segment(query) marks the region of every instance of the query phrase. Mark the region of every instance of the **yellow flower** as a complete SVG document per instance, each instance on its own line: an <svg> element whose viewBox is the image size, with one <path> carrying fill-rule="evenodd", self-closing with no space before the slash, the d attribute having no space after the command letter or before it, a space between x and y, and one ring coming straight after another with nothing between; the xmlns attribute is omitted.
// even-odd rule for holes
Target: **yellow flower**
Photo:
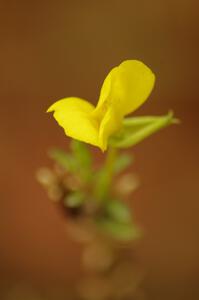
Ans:
<svg viewBox="0 0 199 300"><path fill-rule="evenodd" d="M136 60L128 60L123 62L118 66L112 69L105 79L101 89L99 100L97 106L95 107L87 101L79 98L73 97L65 98L54 103L47 111L48 112L54 111L54 117L61 127L63 127L66 135L78 140L94 145L102 149L102 151L106 150L109 137L120 129L122 125L122 121L125 116L136 110L139 106L145 102L152 90L155 80L155 76L149 68L141 62Z"/></svg>

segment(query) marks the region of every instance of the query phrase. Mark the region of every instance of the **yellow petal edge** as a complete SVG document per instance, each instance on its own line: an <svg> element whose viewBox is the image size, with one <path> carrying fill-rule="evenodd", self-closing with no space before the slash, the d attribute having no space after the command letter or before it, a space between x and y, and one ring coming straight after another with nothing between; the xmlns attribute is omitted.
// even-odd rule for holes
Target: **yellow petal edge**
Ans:
<svg viewBox="0 0 199 300"><path fill-rule="evenodd" d="M124 116L131 113L144 103L152 91L155 81L155 76L147 66L138 60L127 60L111 70L105 79L101 89L99 100L97 106L95 107L87 101L79 98L73 97L65 98L56 102L50 106L47 112L54 112L54 117L60 126L63 127L66 135L73 138L90 144L98 147L105 151L107 148L108 140L111 135L121 128Z"/></svg>

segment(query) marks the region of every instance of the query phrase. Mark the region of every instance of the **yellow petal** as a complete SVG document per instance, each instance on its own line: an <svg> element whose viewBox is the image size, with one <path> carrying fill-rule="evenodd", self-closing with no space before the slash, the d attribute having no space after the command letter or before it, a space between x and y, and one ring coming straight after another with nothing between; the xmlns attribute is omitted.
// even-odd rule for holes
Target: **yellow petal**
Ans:
<svg viewBox="0 0 199 300"><path fill-rule="evenodd" d="M110 107L109 107L106 112L100 124L99 135L99 143L102 150L103 151L105 151L107 148L108 140L111 135L118 130L119 130L122 125L122 117L115 112L114 108Z"/></svg>
<svg viewBox="0 0 199 300"><path fill-rule="evenodd" d="M99 125L97 121L92 117L92 113L94 109L94 106L88 102L82 99L78 98L70 97L71 98L66 98L58 101L53 104L46 112L50 112L54 111L54 117L60 126L63 127L66 135L78 140L100 147L99 142L98 134L99 130Z"/></svg>
<svg viewBox="0 0 199 300"><path fill-rule="evenodd" d="M100 97L95 113L101 115L101 112L103 112L107 106L112 106L118 112L116 113L124 116L132 112L145 102L152 90L155 82L155 77L151 70L145 65L141 62L136 60L127 60L120 64L119 66L112 69L106 78L104 82L101 90Z"/></svg>

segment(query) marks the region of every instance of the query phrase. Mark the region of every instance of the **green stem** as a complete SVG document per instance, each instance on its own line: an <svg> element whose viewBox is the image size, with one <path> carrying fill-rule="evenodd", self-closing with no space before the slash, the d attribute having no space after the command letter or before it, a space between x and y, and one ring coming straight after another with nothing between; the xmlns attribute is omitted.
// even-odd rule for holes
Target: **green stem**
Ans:
<svg viewBox="0 0 199 300"><path fill-rule="evenodd" d="M115 148L110 147L108 150L105 164L105 169L107 173L108 179L109 182L111 183L113 175L114 175L114 167L117 155L117 149Z"/></svg>
<svg viewBox="0 0 199 300"><path fill-rule="evenodd" d="M115 163L117 156L117 149L115 148L110 147L108 150L107 154L104 168L105 176L106 179L104 183L104 193L105 199L108 195L109 196L113 179L114 175L114 169Z"/></svg>
<svg viewBox="0 0 199 300"><path fill-rule="evenodd" d="M114 174L115 170L115 162L117 155L118 150L115 148L110 147L107 152L105 162L102 168L98 173L97 181L95 186L94 187L94 197L100 202L104 202L109 198L112 184Z"/></svg>

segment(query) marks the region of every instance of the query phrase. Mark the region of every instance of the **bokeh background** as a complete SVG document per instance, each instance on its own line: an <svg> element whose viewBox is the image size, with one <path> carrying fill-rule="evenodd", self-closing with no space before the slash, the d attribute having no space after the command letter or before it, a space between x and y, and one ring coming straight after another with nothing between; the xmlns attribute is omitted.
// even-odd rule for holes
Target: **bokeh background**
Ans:
<svg viewBox="0 0 199 300"><path fill-rule="evenodd" d="M59 214L35 179L35 173L39 166L52 165L45 152L52 146L59 146L67 149L68 141L64 136L62 130L45 111L52 102L65 96L79 96L96 103L101 85L105 76L111 68L126 59L140 59L152 68L157 78L155 89L147 103L135 114L164 114L171 108L182 121L181 125L168 128L140 144L132 150L136 159L134 168L141 180L141 186L132 197L132 204L137 221L145 229L145 235L137 250L140 260L148 272L144 283L149 299L198 299L199 259L199 158L198 123L199 103L198 65L199 42L199 5L197 0L183 0L152 1L139 0L79 1L72 0L50 1L0 0L0 62L1 144L0 148L1 166L0 179L1 183L0 210L0 291L1 299L18 299L13 291L21 285L37 291L50 290L52 299L58 299L58 295L75 276L78 269L80 248L67 237L65 229L65 221Z"/></svg>

